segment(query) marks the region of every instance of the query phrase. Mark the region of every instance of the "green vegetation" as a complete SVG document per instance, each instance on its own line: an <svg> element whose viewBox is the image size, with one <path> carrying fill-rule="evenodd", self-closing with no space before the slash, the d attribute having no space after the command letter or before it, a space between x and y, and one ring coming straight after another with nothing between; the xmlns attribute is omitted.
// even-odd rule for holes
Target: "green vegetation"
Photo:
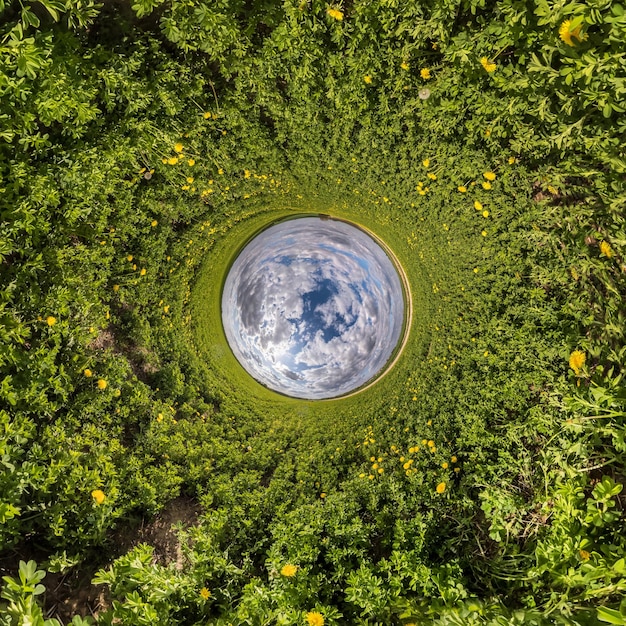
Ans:
<svg viewBox="0 0 626 626"><path fill-rule="evenodd" d="M0 624L256 625L267 624L626 624L626 534L624 528L626 437L625 247L626 163L624 156L626 11L618 2L357 0L335 5L311 1L165 0L97 4L91 0L0 0L0 166L2 173L0 339L0 548L4 572ZM408 275L414 308L409 340L396 366L373 387L343 400L309 402L283 398L250 381L228 351L219 321L220 280L237 249L261 226L285 215L315 212L346 218L372 230L394 251ZM160 554L141 532L183 496L200 512L182 519L175 557ZM57 581L76 595L84 577L103 592L96 617L84 605L61 615Z"/></svg>

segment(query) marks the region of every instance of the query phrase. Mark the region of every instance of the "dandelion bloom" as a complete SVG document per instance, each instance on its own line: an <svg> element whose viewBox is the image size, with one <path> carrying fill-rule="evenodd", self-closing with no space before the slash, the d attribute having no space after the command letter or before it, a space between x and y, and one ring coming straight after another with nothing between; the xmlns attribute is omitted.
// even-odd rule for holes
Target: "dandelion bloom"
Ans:
<svg viewBox="0 0 626 626"><path fill-rule="evenodd" d="M306 615L306 619L308 626L324 626L324 618L322 614L318 612L308 612Z"/></svg>
<svg viewBox="0 0 626 626"><path fill-rule="evenodd" d="M408 63L406 61L402 63L400 67L404 70L409 70L410 67Z"/></svg>
<svg viewBox="0 0 626 626"><path fill-rule="evenodd" d="M475 201L474 204L474 208L479 211L480 211L483 209L483 205L478 201Z"/></svg>
<svg viewBox="0 0 626 626"><path fill-rule="evenodd" d="M92 375L92 371L90 369L86 368L83 372L84 376L87 377L91 377Z"/></svg>
<svg viewBox="0 0 626 626"><path fill-rule="evenodd" d="M451 462L454 463L458 462L457 461L457 457L456 456L452 456L451 458Z"/></svg>
<svg viewBox="0 0 626 626"><path fill-rule="evenodd" d="M486 237L488 233L487 232L486 230L482 230L481 233L482 236L485 237Z"/></svg>
<svg viewBox="0 0 626 626"><path fill-rule="evenodd" d="M293 577L297 574L298 567L292 564L285 564L280 571L280 575L287 577Z"/></svg>
<svg viewBox="0 0 626 626"><path fill-rule="evenodd" d="M143 267L140 271L140 276L142 276L146 275L147 270L144 268Z"/></svg>
<svg viewBox="0 0 626 626"><path fill-rule="evenodd" d="M492 187L491 183L487 181L483 181L485 182L482 182L482 187L486 190L490 190Z"/></svg>
<svg viewBox="0 0 626 626"><path fill-rule="evenodd" d="M341 21L343 20L344 16L343 12L337 9L333 8L328 8L327 10L327 14L331 17L336 20Z"/></svg>
<svg viewBox="0 0 626 626"><path fill-rule="evenodd" d="M96 503L96 504L100 505L103 504L106 499L106 497L103 491L99 489L98 489L91 491L91 495Z"/></svg>
<svg viewBox="0 0 626 626"><path fill-rule="evenodd" d="M192 183L194 182L194 177L189 176L189 177L186 178L187 183L191 184Z"/></svg>
<svg viewBox="0 0 626 626"><path fill-rule="evenodd" d="M570 368L574 371L576 375L579 375L580 371L586 360L586 353L580 350L574 350L570 355L569 360L569 364Z"/></svg>
<svg viewBox="0 0 626 626"><path fill-rule="evenodd" d="M483 57L479 60L484 69L489 73L490 73L494 72L496 68L496 64L495 63L490 61L487 57Z"/></svg>
<svg viewBox="0 0 626 626"><path fill-rule="evenodd" d="M212 115L211 112L207 112L209 111L203 113L204 120L205 119L210 119Z"/></svg>
<svg viewBox="0 0 626 626"><path fill-rule="evenodd" d="M113 287L113 291L115 292L119 291L120 285L118 284L114 284Z"/></svg>
<svg viewBox="0 0 626 626"><path fill-rule="evenodd" d="M490 216L488 215L490 215L488 210L484 210L482 213L483 217L486 218Z"/></svg>
<svg viewBox="0 0 626 626"><path fill-rule="evenodd" d="M153 227L156 227L158 225L158 221L157 220L153 220L151 223L152 228Z"/></svg>
<svg viewBox="0 0 626 626"><path fill-rule="evenodd" d="M192 167L193 166L195 165L195 160L193 159L189 159L188 162L188 166Z"/></svg>
<svg viewBox="0 0 626 626"><path fill-rule="evenodd" d="M427 176L430 180L434 180L433 181L437 179L437 176L433 173L428 173Z"/></svg>
<svg viewBox="0 0 626 626"><path fill-rule="evenodd" d="M436 488L436 492L440 494L444 493L444 492L446 488L446 483L444 482L442 482L438 484Z"/></svg>
<svg viewBox="0 0 626 626"><path fill-rule="evenodd" d="M49 327L51 327L56 324L57 320L54 316L50 316L46 317L46 322Z"/></svg>
<svg viewBox="0 0 626 626"><path fill-rule="evenodd" d="M443 462L442 464L442 468L444 469L448 469L449 465L447 462Z"/></svg>
<svg viewBox="0 0 626 626"><path fill-rule="evenodd" d="M184 150L183 145L184 144L179 143L175 144L174 149L175 152L180 153Z"/></svg>
<svg viewBox="0 0 626 626"><path fill-rule="evenodd" d="M572 28L572 20L565 20L561 25L559 29L559 37L563 42L572 47L576 45L572 39L573 36L580 42L581 42L587 39L587 35L581 32L582 30L582 24L580 24L574 28Z"/></svg>
<svg viewBox="0 0 626 626"><path fill-rule="evenodd" d="M167 161L168 164L171 165L176 165L178 162L178 157L170 157Z"/></svg>
<svg viewBox="0 0 626 626"><path fill-rule="evenodd" d="M510 158L509 156L508 163L511 165L515 163L516 162L516 158L512 156Z"/></svg>
<svg viewBox="0 0 626 626"><path fill-rule="evenodd" d="M365 75L364 78L364 82L367 84L371 84L372 82L372 77L369 75Z"/></svg>
<svg viewBox="0 0 626 626"><path fill-rule="evenodd" d="M205 600L207 600L210 598L211 594L209 590L205 587L204 586L201 590L199 595Z"/></svg>
<svg viewBox="0 0 626 626"><path fill-rule="evenodd" d="M606 256L607 258L611 258L613 256L613 252L611 247L608 242L604 241L603 240L600 244L600 249L602 254Z"/></svg>
<svg viewBox="0 0 626 626"><path fill-rule="evenodd" d="M132 261L134 257L132 255L128 255L127 257L127 261L130 262Z"/></svg>
<svg viewBox="0 0 626 626"><path fill-rule="evenodd" d="M496 178L496 174L490 171L486 172L482 175L489 181L494 181Z"/></svg>
<svg viewBox="0 0 626 626"><path fill-rule="evenodd" d="M424 68L420 70L420 75L422 79L427 80L431 78L431 74L429 69L428 68Z"/></svg>
<svg viewBox="0 0 626 626"><path fill-rule="evenodd" d="M107 381L103 379L99 379L97 383L98 388L102 390L106 389L108 385Z"/></svg>
<svg viewBox="0 0 626 626"><path fill-rule="evenodd" d="M428 168L430 164L430 160L428 159L424 159L423 162L423 166L426 168Z"/></svg>
<svg viewBox="0 0 626 626"><path fill-rule="evenodd" d="M464 193L465 193L467 192L467 188L464 186L460 186L457 188L459 192Z"/></svg>

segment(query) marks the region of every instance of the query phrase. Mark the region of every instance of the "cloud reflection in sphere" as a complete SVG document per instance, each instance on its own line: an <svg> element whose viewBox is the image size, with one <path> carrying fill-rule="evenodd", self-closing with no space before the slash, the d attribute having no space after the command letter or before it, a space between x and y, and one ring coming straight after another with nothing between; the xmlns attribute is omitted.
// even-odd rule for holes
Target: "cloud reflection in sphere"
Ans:
<svg viewBox="0 0 626 626"><path fill-rule="evenodd" d="M249 374L268 388L293 397L308 399L323 399L344 395L363 385L377 374L389 359L402 333L404 313L404 299L401 283L394 265L379 245L361 229L341 221L316 217L307 217L285 221L267 228L246 245L233 264L225 282L222 298L222 320L228 342L235 356Z"/></svg>

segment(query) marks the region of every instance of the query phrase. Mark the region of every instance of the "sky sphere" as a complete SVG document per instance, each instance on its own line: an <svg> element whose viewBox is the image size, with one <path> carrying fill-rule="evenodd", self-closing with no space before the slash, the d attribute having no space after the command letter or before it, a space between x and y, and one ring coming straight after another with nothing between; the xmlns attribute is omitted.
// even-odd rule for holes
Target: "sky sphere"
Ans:
<svg viewBox="0 0 626 626"><path fill-rule="evenodd" d="M381 247L361 229L339 220L316 217L305 217L280 222L264 230L245 246L229 270L222 294L222 321L228 343L238 361L251 376L268 388L292 397L307 399L324 399L344 395L368 382L385 366L402 334L404 315L404 299L401 281L393 264Z"/></svg>

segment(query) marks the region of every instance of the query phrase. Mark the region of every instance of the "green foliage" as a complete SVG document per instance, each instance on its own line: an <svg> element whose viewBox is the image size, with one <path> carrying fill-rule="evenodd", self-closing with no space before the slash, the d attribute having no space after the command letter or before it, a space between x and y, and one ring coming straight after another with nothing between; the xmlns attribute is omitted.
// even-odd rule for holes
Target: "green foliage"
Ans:
<svg viewBox="0 0 626 626"><path fill-rule="evenodd" d="M625 452L624 229L624 9L617 3L442 1L421 3L219 2L142 1L113 7L92 1L0 2L0 171L4 182L0 210L0 403L0 541L3 549L37 545L51 570L84 568L97 548L107 564L93 580L110 591L111 602L96 619L101 624L307 624L307 614L321 613L325 624L625 624L623 489ZM255 231L279 217L308 212L329 214L363 224L391 247L407 273L415 308L409 341L395 367L372 388L349 398L315 404L279 397L247 378L230 353L219 322L221 281L237 250ZM143 544L116 558L112 532L139 516L148 520L180 493L196 499L203 510L197 523L179 532L178 558L171 564L158 563L154 548ZM2 624L48 624L40 607L45 572L30 561L4 579Z"/></svg>

